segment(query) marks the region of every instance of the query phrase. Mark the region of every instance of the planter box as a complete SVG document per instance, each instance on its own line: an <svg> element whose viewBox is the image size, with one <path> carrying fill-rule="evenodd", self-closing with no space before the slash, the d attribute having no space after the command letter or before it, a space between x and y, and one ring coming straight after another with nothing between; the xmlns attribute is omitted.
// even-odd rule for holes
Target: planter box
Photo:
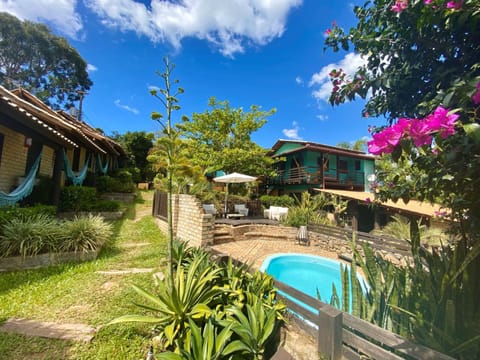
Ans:
<svg viewBox="0 0 480 360"><path fill-rule="evenodd" d="M10 271L39 268L69 262L79 262L92 260L96 259L98 255L98 251L91 251L87 252L79 252L57 253L50 253L33 256L21 257L0 258L0 271Z"/></svg>
<svg viewBox="0 0 480 360"><path fill-rule="evenodd" d="M100 198L104 200L110 200L121 201L127 203L131 203L135 200L136 194L134 193L103 193L105 194L101 194Z"/></svg>

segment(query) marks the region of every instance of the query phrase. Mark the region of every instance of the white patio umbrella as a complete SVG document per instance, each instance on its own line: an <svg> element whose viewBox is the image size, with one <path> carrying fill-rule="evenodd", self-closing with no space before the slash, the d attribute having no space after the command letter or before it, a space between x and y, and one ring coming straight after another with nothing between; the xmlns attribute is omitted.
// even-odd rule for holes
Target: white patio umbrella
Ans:
<svg viewBox="0 0 480 360"><path fill-rule="evenodd" d="M256 180L257 178L255 177L235 172L233 173L213 178L213 181L223 183L227 184L226 185L225 200L224 208L225 212L224 211L225 215L227 212L227 208L228 188L228 184L233 183L241 183L252 182Z"/></svg>

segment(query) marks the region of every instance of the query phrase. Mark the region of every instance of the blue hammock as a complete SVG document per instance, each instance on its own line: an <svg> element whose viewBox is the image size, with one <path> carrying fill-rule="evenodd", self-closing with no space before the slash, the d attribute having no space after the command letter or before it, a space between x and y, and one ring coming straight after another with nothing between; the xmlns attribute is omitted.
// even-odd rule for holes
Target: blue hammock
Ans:
<svg viewBox="0 0 480 360"><path fill-rule="evenodd" d="M67 178L71 181L72 181L73 185L82 185L82 184L85 179L87 174L88 166L90 159L90 153L89 155L84 165L84 166L78 175L75 174L72 169L67 157L65 150L63 150L63 154L64 168Z"/></svg>
<svg viewBox="0 0 480 360"><path fill-rule="evenodd" d="M40 164L41 158L41 152L40 152L32 167L22 183L14 190L8 194L0 191L0 206L10 205L14 205L19 201L31 194L35 183L36 174L38 170Z"/></svg>
<svg viewBox="0 0 480 360"><path fill-rule="evenodd" d="M108 170L109 164L109 159L107 159L106 163L103 167L102 162L101 155L97 154L97 160L99 167L100 170L103 175L106 175Z"/></svg>

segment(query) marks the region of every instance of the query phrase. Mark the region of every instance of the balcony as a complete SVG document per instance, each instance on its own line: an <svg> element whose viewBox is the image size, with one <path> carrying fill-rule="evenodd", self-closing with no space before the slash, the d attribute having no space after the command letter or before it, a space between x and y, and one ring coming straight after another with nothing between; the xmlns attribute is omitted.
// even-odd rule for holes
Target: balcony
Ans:
<svg viewBox="0 0 480 360"><path fill-rule="evenodd" d="M265 179L266 185L280 186L297 185L303 185L316 186L322 188L355 190L364 191L364 172L357 171L337 170L328 170L323 173L318 167L306 167L298 167L287 170L278 170L276 175Z"/></svg>

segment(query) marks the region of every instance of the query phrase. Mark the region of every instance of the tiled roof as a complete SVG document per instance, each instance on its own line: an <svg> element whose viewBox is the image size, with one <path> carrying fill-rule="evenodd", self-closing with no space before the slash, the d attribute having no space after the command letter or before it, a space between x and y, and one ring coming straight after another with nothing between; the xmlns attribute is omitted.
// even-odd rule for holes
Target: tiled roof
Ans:
<svg viewBox="0 0 480 360"><path fill-rule="evenodd" d="M10 91L0 85L0 97L10 108L15 110L17 116L30 118L32 121L23 124L39 131L39 125L44 127L53 134L58 136L63 144L76 147L82 146L96 153L117 155L125 155L123 148L117 143L82 121L79 121L69 114L62 110L57 112L46 105L33 95L24 89L20 88Z"/></svg>

